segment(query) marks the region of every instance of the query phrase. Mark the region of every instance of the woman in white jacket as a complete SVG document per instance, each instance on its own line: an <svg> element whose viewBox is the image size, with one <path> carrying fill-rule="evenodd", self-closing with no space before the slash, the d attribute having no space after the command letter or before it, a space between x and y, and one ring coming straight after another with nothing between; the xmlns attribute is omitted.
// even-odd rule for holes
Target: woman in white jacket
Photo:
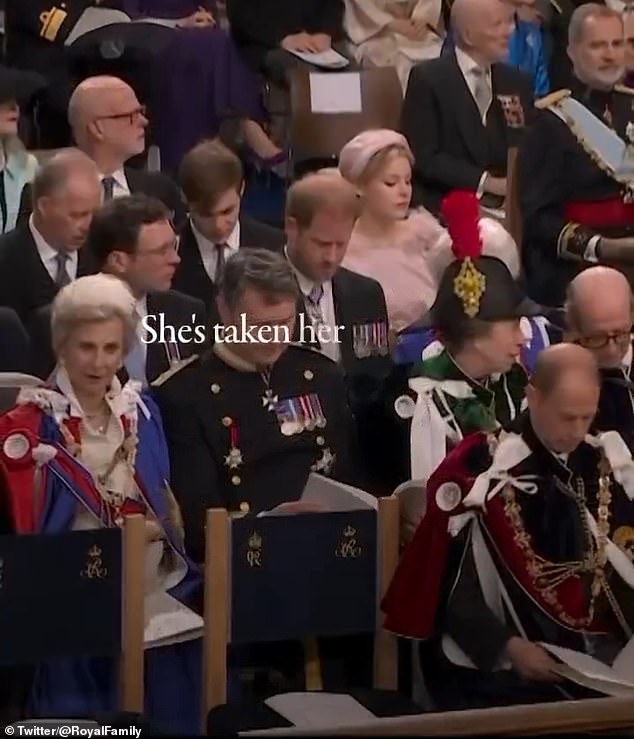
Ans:
<svg viewBox="0 0 634 739"><path fill-rule="evenodd" d="M442 0L345 0L344 28L351 42L351 52L358 63L364 66L395 67L405 93L411 68L420 61L439 57L445 35L442 17Z"/></svg>

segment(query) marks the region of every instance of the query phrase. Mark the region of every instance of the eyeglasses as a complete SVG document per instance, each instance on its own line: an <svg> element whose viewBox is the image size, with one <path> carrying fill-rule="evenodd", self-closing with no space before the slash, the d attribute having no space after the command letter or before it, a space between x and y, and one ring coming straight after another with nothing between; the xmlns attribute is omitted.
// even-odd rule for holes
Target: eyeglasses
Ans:
<svg viewBox="0 0 634 739"><path fill-rule="evenodd" d="M175 237L174 241L168 244L165 244L159 247L142 251L137 253L137 256L156 256L164 258L172 254L178 254L180 247L180 237Z"/></svg>
<svg viewBox="0 0 634 739"><path fill-rule="evenodd" d="M578 339L577 343L583 347L591 350L604 348L611 342L620 345L628 344L632 338L632 329L608 333L582 337Z"/></svg>
<svg viewBox="0 0 634 739"><path fill-rule="evenodd" d="M131 111L123 113L114 114L98 116L97 120L126 120L132 126L139 117L146 117L146 113L147 109L145 105L143 105Z"/></svg>

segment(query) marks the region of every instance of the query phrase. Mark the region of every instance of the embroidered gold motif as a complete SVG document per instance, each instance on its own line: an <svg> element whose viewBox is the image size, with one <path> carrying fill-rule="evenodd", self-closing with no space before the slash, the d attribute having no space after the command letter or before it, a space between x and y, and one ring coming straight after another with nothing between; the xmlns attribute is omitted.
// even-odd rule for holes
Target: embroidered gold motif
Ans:
<svg viewBox="0 0 634 739"><path fill-rule="evenodd" d="M600 593L604 591L613 609L619 605L614 603L605 575L605 566L607 562L606 544L609 531L610 504L612 496L610 488L610 470L608 461L602 456L599 467L599 476L597 535L596 546L587 522L585 512L586 497L583 480L578 479L576 489L566 488L567 492L574 497L579 510L587 544L584 560L558 563L549 562L535 552L532 545L532 538L525 530L520 507L516 499L515 491L509 486L504 491L505 513L510 522L514 532L514 540L525 558L528 573L536 589L547 604L552 607L561 622L578 629L588 628L594 620L595 602ZM577 577L585 573L593 573L590 602L587 614L584 618L575 618L569 615L560 602L556 590L563 582L572 577Z"/></svg>
<svg viewBox="0 0 634 739"><path fill-rule="evenodd" d="M344 530L342 534L342 538L335 552L336 556L342 558L356 558L361 555L362 549L358 544L356 536L356 529L349 525Z"/></svg>
<svg viewBox="0 0 634 739"><path fill-rule="evenodd" d="M68 15L64 8L63 2L61 7L52 7L47 11L40 14L39 18L41 25L40 36L48 41L55 41L61 27Z"/></svg>
<svg viewBox="0 0 634 739"><path fill-rule="evenodd" d="M253 532L248 541L247 561L250 567L261 567L262 563L262 538L257 532Z"/></svg>
<svg viewBox="0 0 634 739"><path fill-rule="evenodd" d="M480 303L486 288L486 278L476 267L472 260L468 257L463 260L459 273L454 280L454 294L461 299L463 306L464 313L468 316L472 318L476 317L480 309Z"/></svg>
<svg viewBox="0 0 634 739"><path fill-rule="evenodd" d="M627 526L621 526L614 532L613 539L614 543L629 557L629 559L634 561L634 528Z"/></svg>
<svg viewBox="0 0 634 739"><path fill-rule="evenodd" d="M102 552L101 548L94 544L88 551L88 558L85 566L80 575L89 579L104 579L108 573L108 569L103 566L102 556Z"/></svg>

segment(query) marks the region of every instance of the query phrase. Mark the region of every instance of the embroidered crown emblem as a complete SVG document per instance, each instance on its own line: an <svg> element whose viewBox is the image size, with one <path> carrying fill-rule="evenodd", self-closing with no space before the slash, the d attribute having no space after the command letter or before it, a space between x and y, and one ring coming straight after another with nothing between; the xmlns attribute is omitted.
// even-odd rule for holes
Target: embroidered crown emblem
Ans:
<svg viewBox="0 0 634 739"><path fill-rule="evenodd" d="M347 525L343 532L343 534L346 538L350 538L354 536L356 533L356 529L351 526L352 525Z"/></svg>
<svg viewBox="0 0 634 739"><path fill-rule="evenodd" d="M262 545L262 538L257 532L253 532L248 541L249 548L254 549L260 549Z"/></svg>

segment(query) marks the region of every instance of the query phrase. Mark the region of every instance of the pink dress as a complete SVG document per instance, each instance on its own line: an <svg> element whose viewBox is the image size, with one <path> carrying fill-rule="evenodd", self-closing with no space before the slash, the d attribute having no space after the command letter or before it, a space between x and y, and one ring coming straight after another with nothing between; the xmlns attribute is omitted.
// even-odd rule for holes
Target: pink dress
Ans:
<svg viewBox="0 0 634 739"><path fill-rule="evenodd" d="M353 233L342 266L376 280L381 284L385 295L391 329L398 332L420 319L431 306L436 296L438 281L445 267L451 260L451 244L448 234L431 214L423 210L411 214L402 224L396 240L390 244L380 243L358 233L358 228Z"/></svg>

